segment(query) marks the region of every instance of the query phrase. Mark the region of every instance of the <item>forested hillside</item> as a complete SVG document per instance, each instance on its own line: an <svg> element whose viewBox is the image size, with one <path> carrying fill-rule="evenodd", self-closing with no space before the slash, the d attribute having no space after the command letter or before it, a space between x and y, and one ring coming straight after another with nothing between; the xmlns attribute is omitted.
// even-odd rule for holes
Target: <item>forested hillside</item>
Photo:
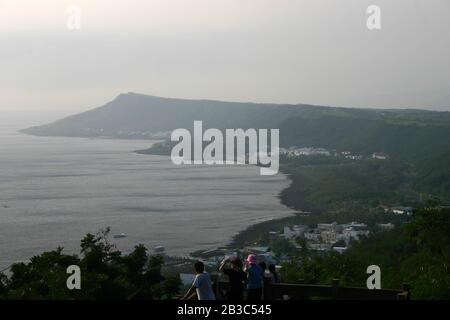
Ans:
<svg viewBox="0 0 450 320"><path fill-rule="evenodd" d="M293 262L285 264L283 270L283 279L287 282L296 282L301 278L307 283L316 283L329 284L333 278L339 278L342 285L347 286L365 286L367 277L366 268L371 265L378 265L381 270L381 276L382 288L401 288L404 282L411 286L412 299L450 299L450 210L437 207L432 208L423 208L415 212L412 221L391 231L379 233L369 238L355 244L348 250L342 254L334 253L321 254L306 250L302 250L299 254L302 263Z"/></svg>
<svg viewBox="0 0 450 320"><path fill-rule="evenodd" d="M328 149L333 153L348 151L366 159L376 152L386 154L389 158L382 163L374 161L343 161L339 158L315 163L313 159L301 160L285 159L282 169L292 177L293 183L290 189L284 192L283 197L287 203L303 209L327 207L331 204L335 206L345 201L408 203L416 203L421 200L436 197L444 201L450 201L450 125L450 112L438 112L418 110L393 110L340 108L305 105L283 105L227 102L204 100L172 99L130 93L119 95L116 99L99 108L63 119L47 125L29 128L22 131L34 135L132 138L149 139L156 133L165 132L168 136L172 130L179 128L192 129L194 120L203 120L203 128L280 128L280 143L282 147L319 147ZM146 153L170 154L170 144L155 146Z"/></svg>

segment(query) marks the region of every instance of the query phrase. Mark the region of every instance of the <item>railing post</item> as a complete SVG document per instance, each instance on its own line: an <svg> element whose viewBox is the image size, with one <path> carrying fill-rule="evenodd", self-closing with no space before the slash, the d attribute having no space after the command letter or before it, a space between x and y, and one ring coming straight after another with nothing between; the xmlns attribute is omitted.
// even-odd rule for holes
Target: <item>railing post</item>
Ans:
<svg viewBox="0 0 450 320"><path fill-rule="evenodd" d="M408 283L404 283L403 286L403 290L406 297L406 300L409 300L410 298L410 285Z"/></svg>
<svg viewBox="0 0 450 320"><path fill-rule="evenodd" d="M332 298L335 300L337 300L339 296L338 297L339 291L338 293L339 289L339 279L332 279Z"/></svg>
<svg viewBox="0 0 450 320"><path fill-rule="evenodd" d="M272 300L274 299L272 295L272 286L270 278L266 277L264 277L263 284L263 300Z"/></svg>

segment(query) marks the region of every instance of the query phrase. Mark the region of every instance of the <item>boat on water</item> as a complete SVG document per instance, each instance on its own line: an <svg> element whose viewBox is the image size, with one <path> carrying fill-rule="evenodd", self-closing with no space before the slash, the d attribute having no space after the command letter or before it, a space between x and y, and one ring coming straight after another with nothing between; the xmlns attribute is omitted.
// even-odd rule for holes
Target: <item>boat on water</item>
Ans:
<svg viewBox="0 0 450 320"><path fill-rule="evenodd" d="M124 233L119 233L121 234L117 234L112 237L116 239L121 238L125 238L128 236Z"/></svg>

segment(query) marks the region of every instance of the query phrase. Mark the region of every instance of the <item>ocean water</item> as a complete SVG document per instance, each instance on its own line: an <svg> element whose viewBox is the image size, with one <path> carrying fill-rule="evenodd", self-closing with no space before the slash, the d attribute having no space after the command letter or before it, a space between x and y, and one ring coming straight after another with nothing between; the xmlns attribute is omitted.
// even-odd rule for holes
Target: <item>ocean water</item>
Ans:
<svg viewBox="0 0 450 320"><path fill-rule="evenodd" d="M277 197L281 190L289 185L288 179L282 173L275 176L259 176L259 168L251 166L174 166L168 157L136 154L132 151L149 147L152 141L138 141L78 138L34 137L18 133L15 127L1 126L0 131L0 269L14 262L25 261L34 255L61 246L69 253L78 252L80 239L88 232L95 233L101 228L111 227L112 234L125 233L128 237L120 239L110 239L124 252L131 250L133 246L142 243L150 249L160 245L165 246L167 254L184 255L198 249L214 248L225 244L238 232L255 223L292 214L291 210L282 205Z"/></svg>

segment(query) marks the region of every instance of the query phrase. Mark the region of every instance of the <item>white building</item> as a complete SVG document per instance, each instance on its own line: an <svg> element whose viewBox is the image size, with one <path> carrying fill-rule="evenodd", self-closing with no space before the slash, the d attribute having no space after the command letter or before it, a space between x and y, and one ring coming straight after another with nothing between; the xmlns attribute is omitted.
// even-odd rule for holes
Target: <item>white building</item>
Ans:
<svg viewBox="0 0 450 320"><path fill-rule="evenodd" d="M390 230L394 229L395 225L392 223L388 223L384 224L380 223L379 225L378 223L378 227L379 227L384 230Z"/></svg>
<svg viewBox="0 0 450 320"><path fill-rule="evenodd" d="M378 153L376 152L372 154L372 158L375 159L380 160L384 160L388 159L388 156L387 155L383 153Z"/></svg>
<svg viewBox="0 0 450 320"><path fill-rule="evenodd" d="M320 233L316 232L305 232L304 235L305 239L310 241L319 242L321 239Z"/></svg>
<svg viewBox="0 0 450 320"><path fill-rule="evenodd" d="M393 207L392 210L393 213L399 215L407 214L408 215L412 215L414 208L410 207Z"/></svg>
<svg viewBox="0 0 450 320"><path fill-rule="evenodd" d="M340 253L342 253L347 250L347 247L333 247L333 251Z"/></svg>
<svg viewBox="0 0 450 320"><path fill-rule="evenodd" d="M363 236L368 236L370 232L367 230L363 230L353 227L348 227L344 229L342 233L344 236L346 240L347 238L349 242L351 240L349 239L359 240Z"/></svg>
<svg viewBox="0 0 450 320"><path fill-rule="evenodd" d="M335 243L337 240L337 236L334 230L323 230L320 234L320 235L322 242L327 243Z"/></svg>
<svg viewBox="0 0 450 320"><path fill-rule="evenodd" d="M294 225L293 227L286 226L283 230L283 237L288 240L294 239L298 237L303 236L307 228L306 226L302 225Z"/></svg>

